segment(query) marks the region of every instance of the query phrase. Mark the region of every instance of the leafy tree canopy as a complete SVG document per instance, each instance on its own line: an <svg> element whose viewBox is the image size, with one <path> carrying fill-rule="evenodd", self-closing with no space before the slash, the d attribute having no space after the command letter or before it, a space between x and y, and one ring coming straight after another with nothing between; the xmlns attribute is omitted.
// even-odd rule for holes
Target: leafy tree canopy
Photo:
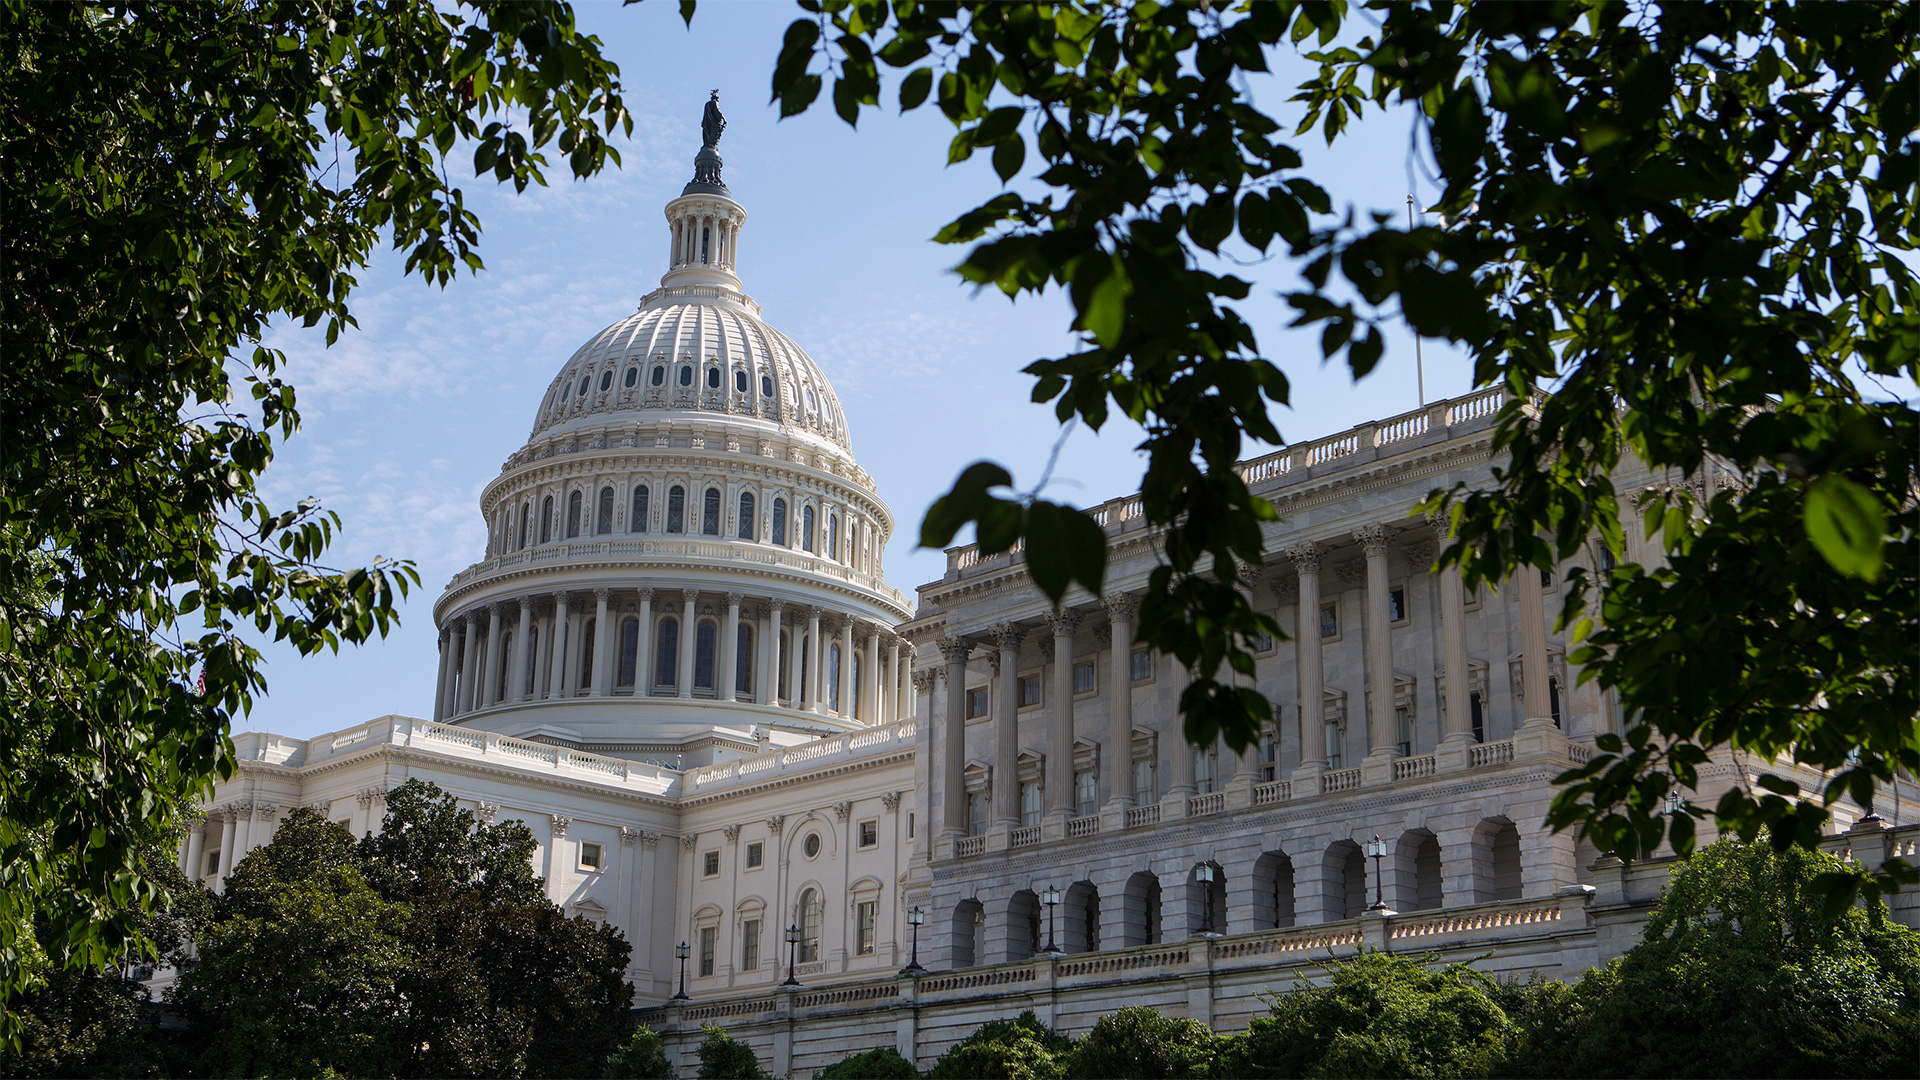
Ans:
<svg viewBox="0 0 1920 1080"><path fill-rule="evenodd" d="M887 104L936 107L956 126L949 161L987 152L1003 181L1024 174L1045 193L1004 192L955 218L936 239L969 246L958 275L1014 296L1058 288L1072 303L1076 351L1031 363L1035 399L1097 429L1116 412L1145 427L1144 516L1166 534L1138 619L1139 639L1177 657L1198 676L1180 700L1189 741L1249 746L1272 710L1226 673L1251 674L1255 642L1282 629L1255 610L1233 571L1263 561L1274 511L1233 469L1248 443L1281 443L1270 409L1289 402L1289 381L1240 310L1253 284L1217 269L1219 252L1273 253L1300 273L1284 298L1357 379L1379 364L1388 319L1471 352L1476 385L1513 392L1494 429L1499 466L1488 490L1436 492L1418 511L1446 515L1454 540L1440 556L1479 583L1621 545L1638 518L1666 552L1662 566L1574 567L1563 612L1582 675L1616 691L1631 712L1628 731L1566 777L1549 819L1624 857L1693 846L1693 817L1714 812L1725 829L1811 847L1836 798L1869 803L1897 769L1920 770L1920 504L1913 500L1920 427L1913 407L1860 392L1881 376L1920 376L1920 316L1909 266L1920 165L1913 19L1898 5L1635 5L1599 0L1522 4L1275 2L803 0L774 66L771 91L785 116L805 111L825 90L846 123L881 105L883 69L902 72ZM1006 469L985 461L969 467L923 521L922 544L941 547L969 523L986 553L1024 541L1027 569L1047 596L1103 586L1105 543L1089 517L1012 487ZM1357 116L1391 106L1412 111L1421 159L1442 182L1438 226L1400 227L1398 214L1339 214L1290 141L1310 134L1337 143ZM1694 787L1708 752L1725 747L1830 771L1822 792L1772 774L1758 796L1737 787L1714 808L1662 814L1669 790ZM1283 108L1261 108L1240 89L1291 48L1311 73ZM1615 471L1635 460L1672 481L1643 492L1615 490ZM1896 860L1875 887L1913 874Z"/></svg>
<svg viewBox="0 0 1920 1080"><path fill-rule="evenodd" d="M1102 1017L1076 1045L1064 1075L1075 1080L1182 1080L1210 1075L1218 1041L1204 1024L1188 1019L1166 1017L1150 1007L1133 1006Z"/></svg>
<svg viewBox="0 0 1920 1080"><path fill-rule="evenodd" d="M908 1059L893 1046L883 1046L850 1056L814 1072L812 1080L920 1080L921 1074Z"/></svg>
<svg viewBox="0 0 1920 1080"><path fill-rule="evenodd" d="M722 1029L708 1025L705 1037L697 1049L700 1065L697 1075L700 1080L766 1080L767 1075L761 1067L751 1046L733 1039Z"/></svg>
<svg viewBox="0 0 1920 1080"><path fill-rule="evenodd" d="M0 247L8 294L0 334L0 702L0 1041L19 1034L11 1002L41 971L30 960L36 919L51 920L55 964L97 969L139 940L138 913L157 903L157 884L139 869L138 844L163 835L230 765L228 722L264 689L258 652L239 636L245 628L306 654L385 633L416 572L404 562L341 570L322 562L336 521L311 502L275 507L257 494L257 478L300 418L281 354L258 344L271 320L326 323L329 342L350 325L354 274L383 239L408 253L407 271L444 285L462 267L479 270L479 223L450 179L454 144L471 145L475 170L521 189L543 179L555 150L573 176L589 176L617 157L606 136L629 126L615 69L562 3L447 6L423 0L226 0L186 5L0 2L0 182L8 212Z"/></svg>
<svg viewBox="0 0 1920 1080"><path fill-rule="evenodd" d="M1071 1040L1042 1023L1030 1009L1013 1018L990 1021L947 1050L926 1073L928 1080L1057 1080L1063 1076L1073 1045Z"/></svg>

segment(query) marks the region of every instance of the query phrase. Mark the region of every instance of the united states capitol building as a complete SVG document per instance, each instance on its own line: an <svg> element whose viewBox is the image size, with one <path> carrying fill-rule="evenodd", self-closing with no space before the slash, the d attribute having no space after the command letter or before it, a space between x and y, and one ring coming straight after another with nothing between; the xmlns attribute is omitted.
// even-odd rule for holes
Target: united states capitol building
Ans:
<svg viewBox="0 0 1920 1080"><path fill-rule="evenodd" d="M625 933L637 1003L685 1064L703 1023L727 1027L777 1075L800 1075L852 1052L894 1044L923 1066L982 1021L1028 1008L1071 1033L1124 1004L1145 1004L1233 1031L1319 961L1369 946L1471 960L1494 972L1569 976L1629 948L1666 873L1659 861L1626 866L1541 825L1558 773L1589 758L1595 736L1622 723L1618 703L1577 677L1547 613L1560 602L1561 575L1526 573L1499 590L1465 590L1457 571L1429 572L1440 537L1409 509L1435 487L1488 482L1498 389L1440 403L1242 463L1246 480L1281 511L1246 589L1292 636L1260 650L1254 683L1276 706L1274 725L1248 753L1185 744L1176 707L1187 673L1134 641L1135 601L1157 559L1137 496L1094 507L1111 545L1104 596L1074 592L1056 609L1030 584L1021 555L949 550L945 574L909 595L887 584L882 556L897 521L854 453L852 434L825 370L763 317L739 273L746 210L723 183L713 132L682 195L666 204L667 273L637 308L566 358L534 409L531 432L480 498L489 544L438 599L439 656L432 717L384 716L313 739L237 734L238 772L220 786L180 853L187 873L213 887L295 807L316 807L357 834L381 826L384 792L413 777L438 783L486 820L525 822L553 902ZM1842 802L1833 843L1869 863L1913 851L1920 828L1889 829ZM1709 764L1701 798L1716 798L1746 765ZM1631 526L1629 558L1653 564L1661 554ZM1620 476L1623 491L1656 478Z"/></svg>

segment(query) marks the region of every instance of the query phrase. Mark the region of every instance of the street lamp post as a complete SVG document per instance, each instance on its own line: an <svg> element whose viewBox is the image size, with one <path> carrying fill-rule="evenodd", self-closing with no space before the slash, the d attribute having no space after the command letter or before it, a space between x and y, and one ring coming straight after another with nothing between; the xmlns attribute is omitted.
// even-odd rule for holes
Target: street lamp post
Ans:
<svg viewBox="0 0 1920 1080"><path fill-rule="evenodd" d="M912 941L912 951L909 964L900 970L900 974L905 975L918 973L924 970L917 960L917 933L920 926L924 923L925 915L924 911L917 906L912 908L905 914L911 929Z"/></svg>
<svg viewBox="0 0 1920 1080"><path fill-rule="evenodd" d="M1387 853L1387 846L1377 834L1365 844L1365 855L1375 861L1374 874L1376 885L1376 901L1368 910L1384 913L1390 911L1384 903L1381 864Z"/></svg>
<svg viewBox="0 0 1920 1080"><path fill-rule="evenodd" d="M1054 929L1054 910L1061 901L1061 893L1056 889L1050 886L1043 891L1041 898L1048 910L1048 941L1046 945L1041 951L1048 953L1058 953L1062 951L1055 942Z"/></svg>
<svg viewBox="0 0 1920 1080"><path fill-rule="evenodd" d="M786 941L789 946L789 969L788 978L780 985L798 987L802 985L796 978L795 958L802 933L796 924L792 924L786 932Z"/></svg>
<svg viewBox="0 0 1920 1080"><path fill-rule="evenodd" d="M689 996L686 991L686 964L690 954L690 948L687 942L683 941L676 947L675 952L679 962L680 970L680 985L679 992L670 1000L688 1000Z"/></svg>
<svg viewBox="0 0 1920 1080"><path fill-rule="evenodd" d="M1202 887L1202 926L1200 931L1202 936L1212 936L1214 929L1211 922L1212 904L1212 886L1216 878L1216 871L1212 864L1204 863L1195 868L1195 879Z"/></svg>

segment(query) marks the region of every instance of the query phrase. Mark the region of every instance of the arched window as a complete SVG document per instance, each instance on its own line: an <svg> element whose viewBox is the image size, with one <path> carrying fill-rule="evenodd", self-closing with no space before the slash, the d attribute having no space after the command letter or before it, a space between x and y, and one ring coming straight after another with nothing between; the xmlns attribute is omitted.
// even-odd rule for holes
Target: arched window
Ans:
<svg viewBox="0 0 1920 1080"><path fill-rule="evenodd" d="M591 385L591 374L587 374L582 376L576 389L575 397L579 398L584 398L589 392Z"/></svg>
<svg viewBox="0 0 1920 1080"><path fill-rule="evenodd" d="M623 382L623 388L630 389L636 385L638 378L638 368L630 366L626 370Z"/></svg>
<svg viewBox="0 0 1920 1080"><path fill-rule="evenodd" d="M580 535L582 508L582 491L576 490L569 495L566 537L572 538Z"/></svg>
<svg viewBox="0 0 1920 1080"><path fill-rule="evenodd" d="M716 536L720 535L720 517L721 497L718 489L710 487L703 494L701 531L703 535Z"/></svg>
<svg viewBox="0 0 1920 1080"><path fill-rule="evenodd" d="M629 617L621 623L621 630L618 675L616 685L622 688L633 688L636 680L639 621Z"/></svg>
<svg viewBox="0 0 1920 1080"><path fill-rule="evenodd" d="M615 492L611 486L606 486L601 489L598 501L595 532L599 534L610 534L613 530L614 506Z"/></svg>
<svg viewBox="0 0 1920 1080"><path fill-rule="evenodd" d="M751 693L752 682L753 638L753 627L743 620L737 627L735 666L735 691L738 696Z"/></svg>
<svg viewBox="0 0 1920 1080"><path fill-rule="evenodd" d="M820 934L823 905L819 893L810 887L801 893L798 922L800 930L799 952L798 963L817 963L819 956Z"/></svg>
<svg viewBox="0 0 1920 1080"><path fill-rule="evenodd" d="M602 373L599 389L603 393L611 388L613 377L613 371L609 369Z"/></svg>
<svg viewBox="0 0 1920 1080"><path fill-rule="evenodd" d="M517 549L523 549L529 544L532 510L531 501L523 502L520 514L520 527L518 537Z"/></svg>
<svg viewBox="0 0 1920 1080"><path fill-rule="evenodd" d="M827 537L828 557L836 560L839 558L840 536L839 520L836 514L829 514L829 525Z"/></svg>
<svg viewBox="0 0 1920 1080"><path fill-rule="evenodd" d="M706 384L709 389L719 389L721 382L721 378L720 369L716 366L711 366L707 369Z"/></svg>
<svg viewBox="0 0 1920 1080"><path fill-rule="evenodd" d="M508 684L510 673L510 664L502 662L493 700L503 701L507 698ZM513 655L514 633L511 629L503 632L501 642L502 656L509 657Z"/></svg>
<svg viewBox="0 0 1920 1080"><path fill-rule="evenodd" d="M770 375L763 374L761 381L761 386L762 396L770 398L774 396L774 382Z"/></svg>
<svg viewBox="0 0 1920 1080"><path fill-rule="evenodd" d="M554 498L550 495L543 498L539 536L539 543L544 544L551 540L551 532L554 510Z"/></svg>
<svg viewBox="0 0 1920 1080"><path fill-rule="evenodd" d="M595 681L595 673L593 669L593 660L594 646L597 628L597 620L585 620L585 628L582 638L582 646L580 656L580 666L576 686L579 691L591 690Z"/></svg>
<svg viewBox="0 0 1920 1080"><path fill-rule="evenodd" d="M658 628L654 677L654 685L660 687L672 687L677 686L678 620L671 616L661 619Z"/></svg>
<svg viewBox="0 0 1920 1080"><path fill-rule="evenodd" d="M803 507L802 516L801 547L808 552L815 552L815 510L811 505Z"/></svg>
<svg viewBox="0 0 1920 1080"><path fill-rule="evenodd" d="M664 385L666 370L664 365L657 365L653 367L650 377L650 384L655 387Z"/></svg>
<svg viewBox="0 0 1920 1080"><path fill-rule="evenodd" d="M683 365L680 369L678 380L680 386L684 387L688 387L692 385L693 377L693 368L689 365Z"/></svg>
<svg viewBox="0 0 1920 1080"><path fill-rule="evenodd" d="M685 491L680 485L672 485L669 490L668 496L666 530L669 533L684 533Z"/></svg>
<svg viewBox="0 0 1920 1080"><path fill-rule="evenodd" d="M738 394L745 394L748 392L748 377L745 369L735 369L735 389Z"/></svg>
<svg viewBox="0 0 1920 1080"><path fill-rule="evenodd" d="M777 498L773 501L770 542L774 545L783 547L787 545L787 505L785 499Z"/></svg>
<svg viewBox="0 0 1920 1080"><path fill-rule="evenodd" d="M647 485L636 485L633 493L632 512L630 519L630 532L643 533L649 530L649 505L650 491Z"/></svg>
<svg viewBox="0 0 1920 1080"><path fill-rule="evenodd" d="M790 635L789 631L782 630L776 642L775 675L776 683L775 696L776 700L789 700L788 661L789 657L788 650ZM455 660L459 659L458 653Z"/></svg>
<svg viewBox="0 0 1920 1080"><path fill-rule="evenodd" d="M755 498L751 492L743 492L740 498L739 505L739 517L738 538L746 540L754 540L757 523L755 516Z"/></svg>
<svg viewBox="0 0 1920 1080"><path fill-rule="evenodd" d="M716 685L715 678L717 629L712 621L701 621L697 624L693 684L695 690L713 691Z"/></svg>
<svg viewBox="0 0 1920 1080"><path fill-rule="evenodd" d="M700 261L704 264L709 262L710 229L703 225L700 231Z"/></svg>
<svg viewBox="0 0 1920 1080"><path fill-rule="evenodd" d="M827 654L826 690L827 708L838 712L840 708L840 697L839 690L842 659L840 645L836 642L829 644Z"/></svg>
<svg viewBox="0 0 1920 1080"><path fill-rule="evenodd" d="M526 676L523 693L531 698L534 693L539 664L537 658L541 655L540 650L541 637L538 622L534 622L529 628L525 668Z"/></svg>

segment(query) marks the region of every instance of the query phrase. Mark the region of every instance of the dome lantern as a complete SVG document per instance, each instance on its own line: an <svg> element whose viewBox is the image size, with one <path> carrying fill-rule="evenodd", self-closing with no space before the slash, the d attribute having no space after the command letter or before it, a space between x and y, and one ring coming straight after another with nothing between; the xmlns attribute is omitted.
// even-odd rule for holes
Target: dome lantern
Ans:
<svg viewBox="0 0 1920 1080"><path fill-rule="evenodd" d="M665 210L670 234L669 271L661 280L662 287L709 286L744 294L744 287L736 273L736 252L739 234L746 217L745 209L733 199L722 178L723 163L716 147L726 122L718 107L718 91L714 90L702 120L703 144L695 158L695 176L683 189L681 196L668 204Z"/></svg>

